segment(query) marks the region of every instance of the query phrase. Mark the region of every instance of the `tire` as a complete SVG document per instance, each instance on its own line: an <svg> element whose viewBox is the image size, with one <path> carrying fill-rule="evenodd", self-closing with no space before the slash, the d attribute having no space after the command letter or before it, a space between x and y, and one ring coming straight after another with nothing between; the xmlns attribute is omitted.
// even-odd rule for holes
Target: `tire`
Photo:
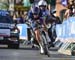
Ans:
<svg viewBox="0 0 75 60"><path fill-rule="evenodd" d="M19 44L15 44L14 47L15 49L19 49Z"/></svg>
<svg viewBox="0 0 75 60"><path fill-rule="evenodd" d="M15 42L13 41L9 41L8 46L8 48L17 49L19 49L19 42L20 44L19 39L18 37L15 39L19 40Z"/></svg>
<svg viewBox="0 0 75 60"><path fill-rule="evenodd" d="M75 51L74 49L71 53L72 56L75 56Z"/></svg>
<svg viewBox="0 0 75 60"><path fill-rule="evenodd" d="M19 44L9 44L8 47L9 48L15 49L19 49Z"/></svg>
<svg viewBox="0 0 75 60"><path fill-rule="evenodd" d="M45 56L46 54L49 58L50 57L49 50L48 51L48 46L46 45L44 45L44 50Z"/></svg>
<svg viewBox="0 0 75 60"><path fill-rule="evenodd" d="M43 39L42 44L44 50L45 56L46 54L49 58L50 57L49 50L48 51L48 46L46 38L44 34L42 34L42 41Z"/></svg>

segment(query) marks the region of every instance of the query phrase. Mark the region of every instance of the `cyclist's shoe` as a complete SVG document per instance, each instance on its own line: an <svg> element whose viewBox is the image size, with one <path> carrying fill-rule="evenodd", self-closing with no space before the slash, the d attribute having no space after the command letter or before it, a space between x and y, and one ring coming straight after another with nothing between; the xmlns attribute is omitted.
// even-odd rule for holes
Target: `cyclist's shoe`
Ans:
<svg viewBox="0 0 75 60"><path fill-rule="evenodd" d="M42 47L40 49L40 54L44 54L44 51Z"/></svg>

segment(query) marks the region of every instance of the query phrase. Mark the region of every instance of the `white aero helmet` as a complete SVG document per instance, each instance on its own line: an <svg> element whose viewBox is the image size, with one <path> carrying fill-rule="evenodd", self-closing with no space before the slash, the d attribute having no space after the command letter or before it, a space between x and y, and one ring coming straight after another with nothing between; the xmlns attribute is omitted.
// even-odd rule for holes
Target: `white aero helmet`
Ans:
<svg viewBox="0 0 75 60"><path fill-rule="evenodd" d="M47 2L43 0L41 0L38 2L38 6L43 6L41 5L46 6L47 6Z"/></svg>

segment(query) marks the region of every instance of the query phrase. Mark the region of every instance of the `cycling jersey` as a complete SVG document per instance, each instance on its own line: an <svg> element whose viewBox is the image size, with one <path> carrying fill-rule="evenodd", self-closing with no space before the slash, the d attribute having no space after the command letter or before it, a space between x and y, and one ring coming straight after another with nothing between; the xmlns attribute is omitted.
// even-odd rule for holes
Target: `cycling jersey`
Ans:
<svg viewBox="0 0 75 60"><path fill-rule="evenodd" d="M47 9L45 10L41 10L40 8L40 17L42 17L50 15L50 13Z"/></svg>
<svg viewBox="0 0 75 60"><path fill-rule="evenodd" d="M31 20L32 27L34 30L38 29L38 27L43 25L43 19L39 17L40 18Z"/></svg>

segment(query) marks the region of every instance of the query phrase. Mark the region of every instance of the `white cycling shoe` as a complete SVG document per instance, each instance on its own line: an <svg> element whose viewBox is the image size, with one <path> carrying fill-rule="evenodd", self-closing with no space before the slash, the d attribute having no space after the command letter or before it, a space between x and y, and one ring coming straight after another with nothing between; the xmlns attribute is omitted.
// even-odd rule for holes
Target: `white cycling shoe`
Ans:
<svg viewBox="0 0 75 60"><path fill-rule="evenodd" d="M40 54L44 54L44 51L42 47L40 49Z"/></svg>

